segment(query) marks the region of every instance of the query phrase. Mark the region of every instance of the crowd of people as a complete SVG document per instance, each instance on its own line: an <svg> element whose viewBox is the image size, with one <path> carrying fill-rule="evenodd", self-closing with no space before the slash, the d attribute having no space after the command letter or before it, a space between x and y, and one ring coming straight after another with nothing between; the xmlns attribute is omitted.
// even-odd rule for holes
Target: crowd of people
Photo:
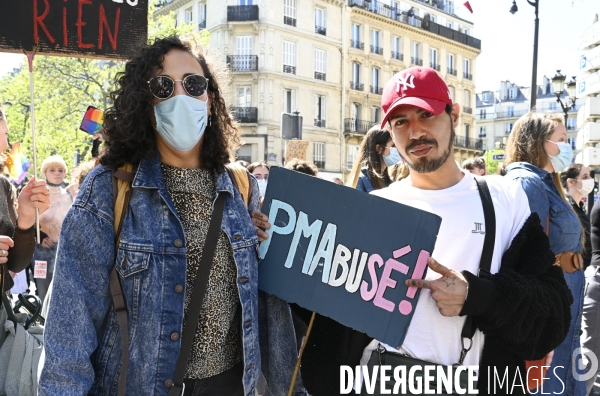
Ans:
<svg viewBox="0 0 600 396"><path fill-rule="evenodd" d="M118 76L104 120L102 155L80 166L67 186L68 166L59 155L46 158L40 168L45 180L31 179L16 198L11 182L0 176L0 282L3 301L0 311L0 349L15 275L28 272L47 313L44 337L44 356L34 382L39 395L267 395L295 395L330 396L340 394L340 365L365 365L383 351L435 364L479 366L478 394L523 394L543 392L579 396L590 394L596 375L582 380L583 369L576 363L582 347L600 356L600 343L596 335L600 276L600 210L596 204L588 218L585 203L595 184L588 167L575 163L561 115L530 112L519 119L508 138L502 175L488 175L484 158L469 158L459 165L454 156L453 143L461 109L451 99L445 81L430 67L413 67L397 73L385 86L382 97L383 121L370 129L363 139L355 169L346 181L346 186L441 216L442 221L425 279L408 279L405 284L422 290L402 346L391 346L326 317L316 314L309 337L310 311L258 290L257 245L268 237L269 221L260 209L269 184L270 164L241 162L245 183L230 169L242 140L222 92L227 70L217 54L190 41L171 36L140 49ZM511 379L539 366L521 387L498 383L492 393L489 367L505 373ZM318 178L318 167L305 160L293 159L284 167ZM6 151L8 123L0 107L0 152ZM300 351L304 354L298 379L294 372ZM464 343L466 323L472 327L468 349ZM38 238L33 228L37 210L40 230ZM486 250L489 270L481 271ZM358 380L353 393L365 394Z"/></svg>

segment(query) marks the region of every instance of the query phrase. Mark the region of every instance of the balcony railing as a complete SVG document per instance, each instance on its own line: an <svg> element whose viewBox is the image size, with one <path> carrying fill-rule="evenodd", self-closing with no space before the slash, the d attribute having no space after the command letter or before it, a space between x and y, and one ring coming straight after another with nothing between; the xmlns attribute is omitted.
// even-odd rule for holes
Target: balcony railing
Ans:
<svg viewBox="0 0 600 396"><path fill-rule="evenodd" d="M253 72L258 70L258 56L254 55L227 55L227 63L230 69L235 72Z"/></svg>
<svg viewBox="0 0 600 396"><path fill-rule="evenodd" d="M500 119L501 118L514 118L519 117L529 112L529 110L521 110L519 111L514 111L502 112L498 112L496 118Z"/></svg>
<svg viewBox="0 0 600 396"><path fill-rule="evenodd" d="M326 34L326 27L322 27L322 26L315 25L315 33L317 33L325 36Z"/></svg>
<svg viewBox="0 0 600 396"><path fill-rule="evenodd" d="M353 133L366 134L368 131L375 123L371 121L366 121L350 118L346 118L344 124L345 132L349 133Z"/></svg>
<svg viewBox="0 0 600 396"><path fill-rule="evenodd" d="M441 69L441 66L439 64L431 63L430 61L430 67L438 71L442 70Z"/></svg>
<svg viewBox="0 0 600 396"><path fill-rule="evenodd" d="M454 141L454 147L469 149L474 150L483 150L483 141L482 139L478 139L468 138L460 136L455 136Z"/></svg>
<svg viewBox="0 0 600 396"><path fill-rule="evenodd" d="M258 123L258 112L256 107L230 107L230 111L238 122L243 124L252 123Z"/></svg>
<svg viewBox="0 0 600 396"><path fill-rule="evenodd" d="M361 91L365 90L364 89L364 84L362 83L351 81L350 84L351 89Z"/></svg>
<svg viewBox="0 0 600 396"><path fill-rule="evenodd" d="M283 66L283 72L286 73L292 74L296 74L296 66L284 65Z"/></svg>
<svg viewBox="0 0 600 396"><path fill-rule="evenodd" d="M467 72L463 73L463 76L465 79L472 80L473 78L472 74L466 73Z"/></svg>
<svg viewBox="0 0 600 396"><path fill-rule="evenodd" d="M366 10L403 23L432 32L441 36L481 50L481 41L471 36L448 27L440 25L425 18L421 18L416 16L408 16L407 12L392 8L376 0L348 0L349 7L360 7ZM453 4L451 1L439 0L434 0L434 3L430 3L429 0L415 0L423 3L455 16Z"/></svg>
<svg viewBox="0 0 600 396"><path fill-rule="evenodd" d="M227 6L227 22L252 21L259 21L259 9L258 5L238 5L236 6Z"/></svg>
<svg viewBox="0 0 600 396"><path fill-rule="evenodd" d="M314 74L314 78L318 80L326 81L326 73L316 72L315 70Z"/></svg>
<svg viewBox="0 0 600 396"><path fill-rule="evenodd" d="M313 162L315 166L319 169L324 169L325 167L325 162L323 159L322 161L314 160Z"/></svg>
<svg viewBox="0 0 600 396"><path fill-rule="evenodd" d="M489 112L481 113L480 111L480 113L476 115L476 120L480 120L491 119L495 118L495 113L487 113Z"/></svg>
<svg viewBox="0 0 600 396"><path fill-rule="evenodd" d="M457 71L456 69L448 68L447 67L448 73L449 74L456 76L457 76Z"/></svg>
<svg viewBox="0 0 600 396"><path fill-rule="evenodd" d="M284 16L284 24L296 27L296 18L288 17L289 16Z"/></svg>
<svg viewBox="0 0 600 396"><path fill-rule="evenodd" d="M452 40L469 46L474 48L481 49L481 40L480 40L469 35L436 23L424 18L422 26L423 29L439 35Z"/></svg>
<svg viewBox="0 0 600 396"><path fill-rule="evenodd" d="M359 41L351 40L351 47L354 48L364 50L364 43Z"/></svg>
<svg viewBox="0 0 600 396"><path fill-rule="evenodd" d="M371 93L381 95L383 91L383 87L374 86L370 86L370 91Z"/></svg>
<svg viewBox="0 0 600 396"><path fill-rule="evenodd" d="M326 127L326 121L325 119L321 119L315 118L314 121L314 126L324 128Z"/></svg>
<svg viewBox="0 0 600 396"><path fill-rule="evenodd" d="M371 52L372 53L373 53L381 55L383 54L383 49L384 48L372 45L370 46Z"/></svg>
<svg viewBox="0 0 600 396"><path fill-rule="evenodd" d="M201 30L206 28L206 20L202 21L200 21L198 25L198 29Z"/></svg>
<svg viewBox="0 0 600 396"><path fill-rule="evenodd" d="M423 60L415 57L411 57L411 64L419 66L422 66L423 64Z"/></svg>
<svg viewBox="0 0 600 396"><path fill-rule="evenodd" d="M403 54L398 52L392 51L391 53L391 57L394 59L403 61Z"/></svg>
<svg viewBox="0 0 600 396"><path fill-rule="evenodd" d="M463 112L468 114L472 114L473 110L471 107L465 107L467 106L463 107Z"/></svg>

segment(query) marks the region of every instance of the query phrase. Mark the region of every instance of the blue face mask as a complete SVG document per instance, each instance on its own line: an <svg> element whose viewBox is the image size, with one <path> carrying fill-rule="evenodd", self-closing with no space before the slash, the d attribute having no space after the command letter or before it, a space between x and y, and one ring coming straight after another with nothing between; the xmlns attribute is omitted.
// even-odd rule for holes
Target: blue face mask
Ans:
<svg viewBox="0 0 600 396"><path fill-rule="evenodd" d="M571 145L565 142L554 142L549 140L547 141L557 145L559 149L559 153L555 156L549 155L550 160L554 170L556 173L560 172L566 168L572 163L573 155L573 150Z"/></svg>
<svg viewBox="0 0 600 396"><path fill-rule="evenodd" d="M170 146L179 151L185 152L190 150L195 147L202 137L206 127L207 121L207 102L194 98L187 95L177 95L154 105L154 112L156 120L156 129L160 135Z"/></svg>
<svg viewBox="0 0 600 396"><path fill-rule="evenodd" d="M390 147L390 155L383 155L384 161L387 166L392 166L396 164L401 161L402 161L401 157L399 153L395 147Z"/></svg>

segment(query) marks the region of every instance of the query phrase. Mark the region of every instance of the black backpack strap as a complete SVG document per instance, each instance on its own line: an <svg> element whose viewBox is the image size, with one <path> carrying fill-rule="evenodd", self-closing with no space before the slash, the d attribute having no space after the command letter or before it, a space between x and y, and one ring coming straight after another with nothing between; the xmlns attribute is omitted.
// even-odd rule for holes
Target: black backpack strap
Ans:
<svg viewBox="0 0 600 396"><path fill-rule="evenodd" d="M479 192L483 207L485 226L485 233L484 244L480 261L478 277L482 271L490 273L495 242L496 226L496 220L494 207L491 195L487 183L483 177L475 177L475 179ZM468 315L463 326L461 333L461 339L462 349L460 358L458 364L462 365L467 352L471 349L473 337L477 328L472 316ZM465 348L465 339L469 339L469 345Z"/></svg>
<svg viewBox="0 0 600 396"><path fill-rule="evenodd" d="M179 396L183 395L185 388L184 383L184 379L194 339L198 325L200 313L207 287L208 281L216 247L221 229L221 224L223 216L226 194L220 193L214 205L210 223L202 254L201 260L197 270L195 283L187 310L187 319L182 338L179 355L173 380L174 383L169 392L168 396Z"/></svg>
<svg viewBox="0 0 600 396"><path fill-rule="evenodd" d="M116 268L116 257L120 242L120 238L123 221L131 198L131 189L126 192L124 203L124 207L121 213L120 221L115 240L115 264L110 273L109 285L120 333L122 345L122 353L118 389L118 396L125 396L126 391L127 375L129 359L129 346L128 319L125 299L123 289ZM130 182L131 184L136 174L119 169L112 174L112 184L113 206L116 204L118 191L118 179Z"/></svg>

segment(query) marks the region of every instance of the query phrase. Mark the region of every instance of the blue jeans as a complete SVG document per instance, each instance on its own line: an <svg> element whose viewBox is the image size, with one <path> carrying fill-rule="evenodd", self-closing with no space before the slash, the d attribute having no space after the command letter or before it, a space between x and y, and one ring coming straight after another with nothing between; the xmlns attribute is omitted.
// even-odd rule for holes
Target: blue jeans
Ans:
<svg viewBox="0 0 600 396"><path fill-rule="evenodd" d="M578 374L584 374L586 370L581 370L575 362L581 362L581 356L573 357L573 353L576 349L581 347L580 337L585 283L584 271L578 270L570 274L565 272L564 274L566 282L573 296L573 303L571 306L571 321L568 334L564 341L555 349L552 361L552 365L546 375L547 380L535 391L530 393L540 395L546 394L576 396L586 396L586 388L585 381L576 380L573 373L574 368Z"/></svg>

